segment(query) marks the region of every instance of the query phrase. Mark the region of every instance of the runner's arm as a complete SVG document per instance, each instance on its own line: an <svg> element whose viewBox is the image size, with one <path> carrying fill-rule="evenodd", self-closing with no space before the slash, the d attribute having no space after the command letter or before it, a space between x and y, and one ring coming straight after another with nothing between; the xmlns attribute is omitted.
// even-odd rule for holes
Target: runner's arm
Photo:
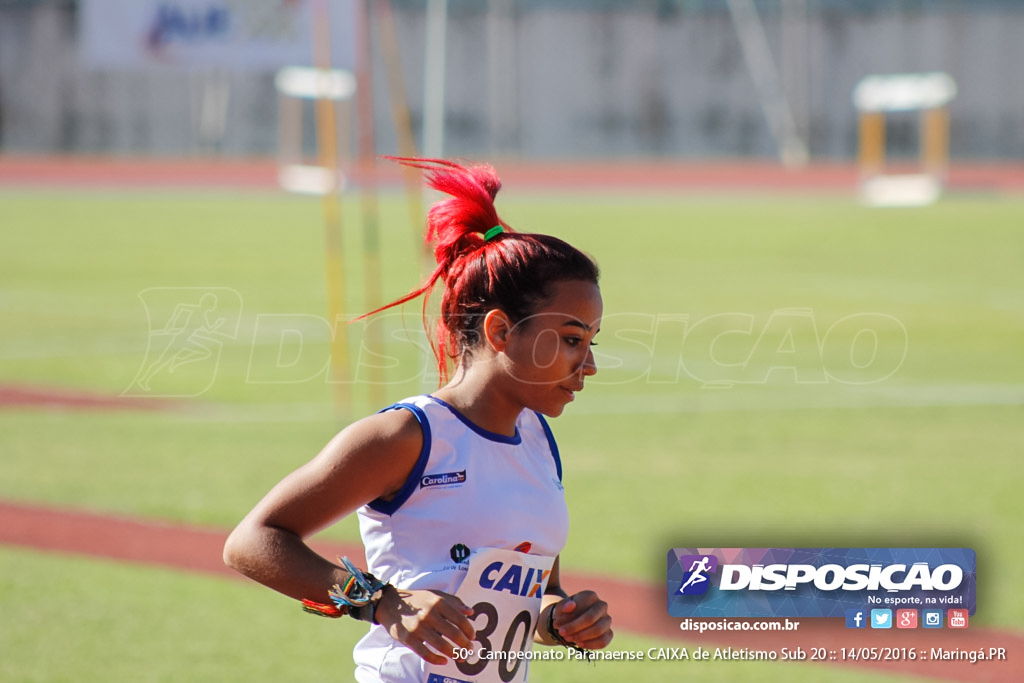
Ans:
<svg viewBox="0 0 1024 683"><path fill-rule="evenodd" d="M349 575L344 569L321 557L306 545L305 539L349 514L367 502L396 492L412 468L422 446L422 433L414 417L406 411L395 411L371 416L353 424L335 436L315 458L287 476L270 491L241 522L226 540L224 562L237 571L290 597L327 602L327 591L336 583L343 584Z"/></svg>
<svg viewBox="0 0 1024 683"><path fill-rule="evenodd" d="M286 477L268 493L231 533L224 547L224 562L240 573L292 598L329 603L328 592L334 584L344 585L349 576L346 570L315 553L306 543L306 539L376 498L389 498L399 491L411 472L423 446L421 426L407 410L396 410L364 418L339 433L315 458ZM455 597L435 591L401 591L387 587L378 604L375 618L397 639L426 660L443 665L446 659L430 651L451 652L452 645L469 648L475 633L468 618L473 612Z"/></svg>

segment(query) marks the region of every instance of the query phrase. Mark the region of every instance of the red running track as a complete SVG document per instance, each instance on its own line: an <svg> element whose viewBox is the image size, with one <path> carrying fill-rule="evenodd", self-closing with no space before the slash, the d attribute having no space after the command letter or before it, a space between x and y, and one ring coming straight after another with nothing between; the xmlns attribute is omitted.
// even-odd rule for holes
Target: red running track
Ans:
<svg viewBox="0 0 1024 683"><path fill-rule="evenodd" d="M506 186L522 189L575 190L676 191L683 193L735 191L776 192L798 192L815 191L855 194L858 187L858 173L854 164L816 162L802 169L788 170L771 161L707 161L643 160L521 161L496 159L491 160ZM271 190L277 189L277 166L273 160L256 158L247 160L120 158L77 156L0 156L0 188L168 188L197 189L201 188ZM951 166L947 186L953 190L1010 193L1024 193L1024 163L958 162ZM377 165L377 182L396 187L403 178L396 164L384 162ZM357 185L365 179L357 176L351 179Z"/></svg>

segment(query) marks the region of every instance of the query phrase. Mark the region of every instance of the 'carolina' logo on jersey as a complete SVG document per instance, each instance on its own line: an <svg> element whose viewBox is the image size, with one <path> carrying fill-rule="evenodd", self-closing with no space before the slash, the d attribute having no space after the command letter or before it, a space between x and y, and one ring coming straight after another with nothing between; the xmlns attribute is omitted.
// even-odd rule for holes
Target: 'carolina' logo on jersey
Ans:
<svg viewBox="0 0 1024 683"><path fill-rule="evenodd" d="M528 568L523 576L523 566L515 564L506 565L502 562L496 561L487 566L480 575L479 584L483 588L500 592L505 591L517 596L541 598L550 570Z"/></svg>
<svg viewBox="0 0 1024 683"><path fill-rule="evenodd" d="M459 484L464 483L467 477L466 470L462 471L427 475L423 476L420 483L421 488L436 486Z"/></svg>

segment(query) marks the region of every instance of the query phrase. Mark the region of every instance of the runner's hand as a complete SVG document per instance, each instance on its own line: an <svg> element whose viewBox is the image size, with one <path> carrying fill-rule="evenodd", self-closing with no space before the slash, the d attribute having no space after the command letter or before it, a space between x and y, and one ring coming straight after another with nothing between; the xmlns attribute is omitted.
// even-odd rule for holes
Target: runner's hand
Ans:
<svg viewBox="0 0 1024 683"><path fill-rule="evenodd" d="M394 639L404 644L425 660L433 664L444 665L453 654L453 648L471 648L476 633L469 618L474 611L454 595L435 590L404 590L391 587L385 591L378 604L375 615L378 621Z"/></svg>
<svg viewBox="0 0 1024 683"><path fill-rule="evenodd" d="M607 610L607 603L601 600L594 591L582 591L556 603L552 609L554 610L553 627L565 641L584 649L602 649L612 641L611 618Z"/></svg>

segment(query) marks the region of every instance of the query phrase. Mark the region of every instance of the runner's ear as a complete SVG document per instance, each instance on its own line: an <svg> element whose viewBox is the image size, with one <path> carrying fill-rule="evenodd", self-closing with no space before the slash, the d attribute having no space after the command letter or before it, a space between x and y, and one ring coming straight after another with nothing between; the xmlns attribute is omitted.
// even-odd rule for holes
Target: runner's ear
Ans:
<svg viewBox="0 0 1024 683"><path fill-rule="evenodd" d="M512 324L510 319L504 312L499 309L493 309L486 314L482 325L484 338L490 347L497 352L503 352L508 342L508 338L512 329Z"/></svg>

